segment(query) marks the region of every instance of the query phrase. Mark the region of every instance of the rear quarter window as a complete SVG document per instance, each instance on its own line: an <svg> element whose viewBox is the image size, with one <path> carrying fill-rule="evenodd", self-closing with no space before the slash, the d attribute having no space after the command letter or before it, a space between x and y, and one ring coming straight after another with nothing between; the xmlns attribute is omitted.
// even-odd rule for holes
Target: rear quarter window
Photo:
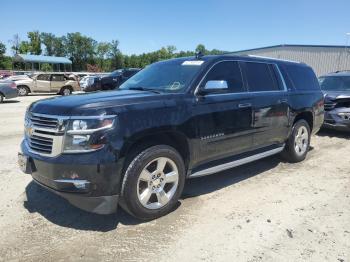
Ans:
<svg viewBox="0 0 350 262"><path fill-rule="evenodd" d="M311 68L307 66L295 65L282 65L281 67L284 78L288 78L286 81L288 84L293 86L295 90L320 90L319 82L318 81L316 76L314 72Z"/></svg>

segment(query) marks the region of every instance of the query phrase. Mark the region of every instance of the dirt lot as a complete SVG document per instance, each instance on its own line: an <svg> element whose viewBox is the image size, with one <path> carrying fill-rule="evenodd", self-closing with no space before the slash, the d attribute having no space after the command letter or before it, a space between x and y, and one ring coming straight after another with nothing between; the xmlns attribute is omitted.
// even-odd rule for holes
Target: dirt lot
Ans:
<svg viewBox="0 0 350 262"><path fill-rule="evenodd" d="M334 132L323 132L313 138L311 151L306 161L298 164L284 163L276 156L211 176L191 180L187 182L181 203L176 211L163 218L146 223L135 220L120 210L118 214L107 216L99 216L81 211L55 195L40 188L32 182L30 176L22 174L17 167L17 154L23 131L23 117L26 107L33 101L44 97L32 96L19 99L0 105L0 178L0 260L43 261L61 260L66 261L179 261L292 261L350 261L350 135Z"/></svg>

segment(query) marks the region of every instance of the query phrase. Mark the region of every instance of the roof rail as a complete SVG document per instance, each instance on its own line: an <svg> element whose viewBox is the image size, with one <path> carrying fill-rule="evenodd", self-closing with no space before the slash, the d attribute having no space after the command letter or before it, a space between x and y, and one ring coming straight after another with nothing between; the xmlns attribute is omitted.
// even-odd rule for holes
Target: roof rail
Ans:
<svg viewBox="0 0 350 262"><path fill-rule="evenodd" d="M262 56L254 55L246 55L250 57L260 58L272 60L282 61L289 62L297 63L301 63L302 62L297 61L282 59L275 58Z"/></svg>

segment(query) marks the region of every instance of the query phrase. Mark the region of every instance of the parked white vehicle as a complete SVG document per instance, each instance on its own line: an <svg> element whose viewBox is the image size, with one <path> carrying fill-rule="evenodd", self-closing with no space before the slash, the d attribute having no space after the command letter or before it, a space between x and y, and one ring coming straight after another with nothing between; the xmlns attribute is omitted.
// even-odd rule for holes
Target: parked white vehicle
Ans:
<svg viewBox="0 0 350 262"><path fill-rule="evenodd" d="M63 73L39 73L34 75L30 78L16 80L15 82L17 85L19 96L25 96L31 93L55 93L63 95L70 95L74 91L80 91L80 86L78 81L71 78Z"/></svg>

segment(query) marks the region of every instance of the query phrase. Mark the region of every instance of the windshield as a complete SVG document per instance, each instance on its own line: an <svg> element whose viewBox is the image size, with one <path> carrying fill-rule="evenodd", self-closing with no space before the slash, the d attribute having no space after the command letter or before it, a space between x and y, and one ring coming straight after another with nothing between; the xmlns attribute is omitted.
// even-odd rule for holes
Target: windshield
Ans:
<svg viewBox="0 0 350 262"><path fill-rule="evenodd" d="M120 89L135 89L139 88L145 90L155 90L163 92L178 92L185 89L199 71L204 61L195 61L173 60L162 62L153 64L147 67L136 74L120 86Z"/></svg>
<svg viewBox="0 0 350 262"><path fill-rule="evenodd" d="M325 77L320 77L319 80L320 86L322 90L333 91L350 91L350 76L329 76Z"/></svg>

